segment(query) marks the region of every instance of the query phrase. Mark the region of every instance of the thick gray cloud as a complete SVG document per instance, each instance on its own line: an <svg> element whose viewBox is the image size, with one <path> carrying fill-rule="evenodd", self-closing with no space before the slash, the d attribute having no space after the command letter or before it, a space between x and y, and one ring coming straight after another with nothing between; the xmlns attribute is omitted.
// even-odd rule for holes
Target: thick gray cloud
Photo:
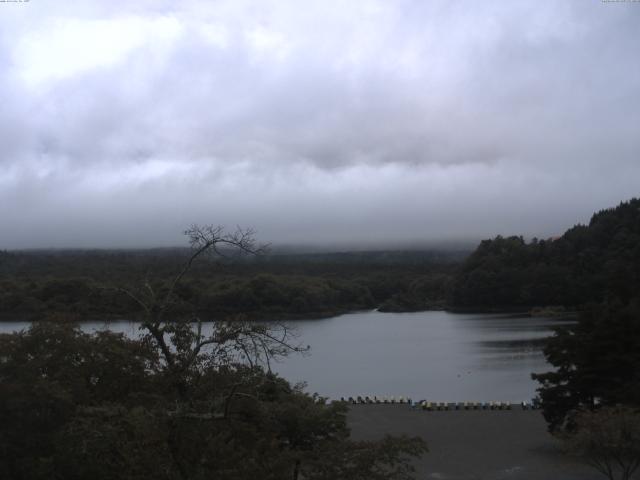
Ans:
<svg viewBox="0 0 640 480"><path fill-rule="evenodd" d="M640 193L640 3L589 1L528 2L368 1L340 2L249 1L187 2L82 2L81 6L41 0L0 5L0 248L64 246L136 246L181 244L180 231L191 222L254 225L266 241L294 243L409 243L492 236L498 233L549 236L589 217L590 213Z"/></svg>

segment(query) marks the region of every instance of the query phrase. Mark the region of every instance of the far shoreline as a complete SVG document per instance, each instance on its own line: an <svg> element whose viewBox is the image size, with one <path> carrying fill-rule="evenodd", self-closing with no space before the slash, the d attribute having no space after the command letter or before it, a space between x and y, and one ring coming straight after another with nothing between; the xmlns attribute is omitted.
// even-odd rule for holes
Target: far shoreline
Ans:
<svg viewBox="0 0 640 480"><path fill-rule="evenodd" d="M516 317L575 318L580 311L576 309L559 310L555 307L542 307L538 306L530 307L454 307L448 306L440 308L431 308L415 310L382 310L378 307L370 309L362 309L350 310L346 309L306 313L276 312L264 313L256 312L217 314L210 316L202 315L200 319L204 323L220 321L227 321L246 320L254 322L301 321L317 321L346 315L373 312L384 314L406 314L426 312L445 312L453 314L497 314L512 315ZM139 312L132 312L125 317L121 314L91 314L87 315L75 312L55 312L43 314L15 314L7 312L0 312L0 323L21 322L44 322L57 321L63 319L77 323L94 322L140 322L144 320L144 316ZM176 314L176 317L186 317L186 315ZM194 318L193 323L198 322Z"/></svg>

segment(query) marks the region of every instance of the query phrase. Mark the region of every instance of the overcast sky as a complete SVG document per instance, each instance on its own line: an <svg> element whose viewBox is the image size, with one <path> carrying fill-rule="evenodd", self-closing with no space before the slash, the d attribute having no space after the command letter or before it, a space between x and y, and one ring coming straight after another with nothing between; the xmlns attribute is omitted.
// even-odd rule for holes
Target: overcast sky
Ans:
<svg viewBox="0 0 640 480"><path fill-rule="evenodd" d="M516 234L550 236L589 219L592 212L640 194L640 3L593 0L527 1L207 1L70 2L33 0L21 3L0 2L0 248L143 246L183 245L182 231L192 222L255 227L261 240L279 243L389 245Z"/></svg>

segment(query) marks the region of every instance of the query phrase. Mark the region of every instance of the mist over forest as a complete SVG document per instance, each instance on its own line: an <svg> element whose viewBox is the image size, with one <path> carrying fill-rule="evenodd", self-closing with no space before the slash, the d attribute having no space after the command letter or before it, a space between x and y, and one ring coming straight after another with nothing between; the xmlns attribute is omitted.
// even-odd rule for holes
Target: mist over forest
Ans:
<svg viewBox="0 0 640 480"><path fill-rule="evenodd" d="M266 243L375 249L485 239L496 235L557 236L576 223L586 223L593 212L637 195L639 170L637 28L640 12L632 2L481 2L402 1L314 2L302 9L294 2L222 1L207 5L201 2L146 2L115 6L99 0L70 5L45 0L35 3L3 4L0 13L0 166L0 194L2 229L0 248L138 248L182 246L181 232L193 223L253 227Z"/></svg>

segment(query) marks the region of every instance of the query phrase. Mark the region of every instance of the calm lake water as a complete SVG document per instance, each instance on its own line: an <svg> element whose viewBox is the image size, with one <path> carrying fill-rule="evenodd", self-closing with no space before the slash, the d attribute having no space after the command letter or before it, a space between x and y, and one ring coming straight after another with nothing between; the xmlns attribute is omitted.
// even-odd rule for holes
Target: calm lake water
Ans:
<svg viewBox="0 0 640 480"><path fill-rule="evenodd" d="M541 340L552 334L552 328L568 322L554 319L507 315L456 314L439 311L408 313L382 313L373 311L348 314L326 319L287 322L296 327L301 344L312 346L310 354L303 356L295 355L272 365L273 369L292 382L307 381L309 391L333 398L363 395L400 395L435 401L507 401L516 402L532 399L537 385L530 377L531 372L544 372L550 369L541 352ZM137 324L129 322L114 322L108 323L91 322L83 325L87 331L106 328L136 336ZM8 332L26 328L29 324L22 322L0 322L0 332Z"/></svg>

